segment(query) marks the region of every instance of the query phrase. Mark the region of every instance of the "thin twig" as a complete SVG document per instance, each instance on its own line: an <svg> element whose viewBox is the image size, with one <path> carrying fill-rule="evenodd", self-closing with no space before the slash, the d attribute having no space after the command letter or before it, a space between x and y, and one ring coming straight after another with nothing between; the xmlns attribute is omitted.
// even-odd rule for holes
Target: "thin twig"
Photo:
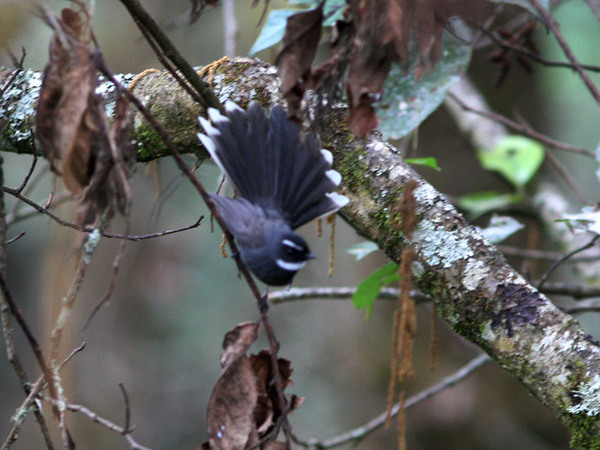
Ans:
<svg viewBox="0 0 600 450"><path fill-rule="evenodd" d="M18 235L6 241L6 245L12 244L13 243L21 238L26 235L26 233L25 231L21 231Z"/></svg>
<svg viewBox="0 0 600 450"><path fill-rule="evenodd" d="M75 301L79 293L94 253L100 241L100 231L89 235L87 240L83 246L80 258L68 292L61 300L60 307L57 319L51 334L50 365L52 372L52 376L48 381L51 397L56 400L54 407L59 419L59 426L63 439L63 446L70 448L74 448L74 443L68 430L66 423L66 413L65 406L67 403L64 392L59 371L58 356L60 345L68 319L72 312ZM100 220L99 229L103 228L106 224L106 215Z"/></svg>
<svg viewBox="0 0 600 450"><path fill-rule="evenodd" d="M42 414L36 400L38 400L38 395L46 385L46 378L42 373L32 387L23 403L17 408L13 418L13 425L10 430L7 437L2 445L1 450L6 450L17 440L20 428L27 416L30 409L33 409L36 414ZM86 346L86 342L83 342L80 346L74 349L60 365L60 370L78 353L82 351ZM53 448L52 442L47 448Z"/></svg>
<svg viewBox="0 0 600 450"><path fill-rule="evenodd" d="M556 252L532 249L528 249L504 245L498 245L497 248L506 256L510 256L529 259L548 261L554 261L563 256L560 252ZM589 255L571 258L566 262L571 263L578 263L596 261L600 258L600 253L596 252L596 253Z"/></svg>
<svg viewBox="0 0 600 450"><path fill-rule="evenodd" d="M586 3L590 9L596 17L599 22L600 20L600 3L596 0L585 0Z"/></svg>
<svg viewBox="0 0 600 450"><path fill-rule="evenodd" d="M268 297L269 301L273 304L283 303L292 301L312 299L319 299L346 300L352 297L357 288L355 287L313 287L309 288L291 288L288 290L282 290L270 292ZM379 294L378 298L388 300L397 300L399 293L398 289L394 288L382 288ZM428 297L424 296L420 291L412 290L410 294L413 299L418 303L430 301Z"/></svg>
<svg viewBox="0 0 600 450"><path fill-rule="evenodd" d="M269 293L269 302L273 304L278 304L296 301L317 299L324 300L346 300L350 299L356 290L356 287L312 287L310 288L292 288L289 290L282 290ZM545 282L543 286L542 292L547 295L557 295L573 297L576 300L589 298L600 297L600 286L586 286L561 283ZM398 288L382 288L378 298L384 300L396 300L399 294ZM419 291L413 290L410 295L418 303L424 303L429 302L432 300ZM570 259L562 262L565 263L571 262Z"/></svg>
<svg viewBox="0 0 600 450"><path fill-rule="evenodd" d="M521 134L541 142L555 149L581 154L595 159L595 152L587 149L558 141L534 130L527 126L515 121L509 119L504 116L492 112L474 108L468 105L455 95L449 92L448 97L457 103L462 109L475 113L506 126Z"/></svg>
<svg viewBox="0 0 600 450"><path fill-rule="evenodd" d="M499 37L494 33L483 27L477 27L497 44L501 47L523 55L544 66L550 67L565 68L576 70L573 64L568 62L550 60L541 56L541 55L525 47L514 45ZM581 67L586 70L594 72L600 72L600 66L588 64L581 64Z"/></svg>
<svg viewBox="0 0 600 450"><path fill-rule="evenodd" d="M124 436L132 449L135 450L150 450L150 449L139 444L135 441L131 435L131 430L126 429L101 416L82 405L68 403L64 405L65 410L82 414L94 422L103 426L109 430ZM57 401L51 397L43 396L43 400L57 407Z"/></svg>
<svg viewBox="0 0 600 450"><path fill-rule="evenodd" d="M217 109L224 113L224 108L206 82L204 82L190 64L183 57L157 24L137 0L120 0L139 26L144 28L161 49L164 54L179 70L202 98L206 105Z"/></svg>
<svg viewBox="0 0 600 450"><path fill-rule="evenodd" d="M577 284L573 285L562 283L545 282L542 292L547 295L552 295L569 296L576 300L598 297L600 297L600 286L585 286Z"/></svg>
<svg viewBox="0 0 600 450"><path fill-rule="evenodd" d="M11 321L11 311L15 311L21 319L20 312L12 300L5 283L3 283L2 295L0 297L0 313L3 335L6 346L7 356L9 361L13 367L23 390L28 395L30 391L30 386L29 379L23 367L15 347L13 334L14 332ZM0 275L3 281L6 273L6 252L7 238L6 207L4 199L4 194L0 192ZM34 413L46 446L49 449L54 449L49 433L45 418L39 409L35 408ZM0 156L0 186L4 183L3 161ZM25 330L29 330L25 321L17 319L21 327ZM33 348L36 356L40 356L39 346ZM10 435L6 442L11 442ZM33 335L29 331L28 338ZM50 374L46 370L45 375ZM16 441L16 434L14 438Z"/></svg>
<svg viewBox="0 0 600 450"><path fill-rule="evenodd" d="M585 304L577 304L577 305L561 307L560 309L569 314L577 314L593 312L600 312L600 302L596 301L597 302L593 302Z"/></svg>
<svg viewBox="0 0 600 450"><path fill-rule="evenodd" d="M126 240L133 241L138 241L166 236L167 235L178 233L199 227L201 223L205 216L201 216L195 223L186 226L162 231L153 233L140 235L118 234L103 232L101 236L108 238L113 238ZM83 229L86 231L93 231L91 230Z"/></svg>
<svg viewBox="0 0 600 450"><path fill-rule="evenodd" d="M24 178L20 186L16 190L20 193L25 189L36 167L38 159L37 151L35 143L35 138L33 132L34 131L30 131L30 141L33 151L33 159L28 172Z"/></svg>
<svg viewBox="0 0 600 450"><path fill-rule="evenodd" d="M128 240L121 240L119 243L119 247L113 261L113 269L111 279L107 290L90 314L88 318L84 324L83 328L85 330L95 315L110 299L117 281L119 272L125 253ZM125 234L128 235L131 227L131 221L129 215L126 218Z"/></svg>
<svg viewBox="0 0 600 450"><path fill-rule="evenodd" d="M546 152L546 158L548 161L554 168L560 177L561 177L577 199L582 205L587 205L591 203L585 196L569 172L564 166L562 162L550 152Z"/></svg>
<svg viewBox="0 0 600 450"><path fill-rule="evenodd" d="M0 273L0 290L2 291L2 295L9 307L11 313L16 320L24 334L33 352L42 371L47 377L51 377L51 371L47 365L40 346L28 325L14 301L2 273Z"/></svg>
<svg viewBox="0 0 600 450"><path fill-rule="evenodd" d="M561 32L558 24L552 15L542 6L538 0L529 0L530 3L547 24L567 58L571 63L590 92L596 102L600 107L600 93L573 53Z"/></svg>
<svg viewBox="0 0 600 450"><path fill-rule="evenodd" d="M20 429L28 415L29 411L33 409L36 415L41 415L41 412L36 403L37 397L45 385L45 378L42 374L31 388L22 404L17 408L12 420L12 426L0 449L3 450L7 450L18 440ZM53 445L51 441L47 441L46 444L48 449L54 449Z"/></svg>
<svg viewBox="0 0 600 450"><path fill-rule="evenodd" d="M5 186L3 189L5 193L9 194L30 206L38 212L47 216L60 225L78 231L88 233L96 232L96 228L88 226L81 226L63 219L53 213L49 209L49 204L45 205L41 205L19 193L17 189L10 188ZM103 237L115 239L120 239L132 241L137 241L161 237L167 235L189 230L198 227L205 216L201 216L195 223L190 225L181 227L148 234L139 235L135 235L111 233L103 231L100 233ZM11 224L24 217L24 215L12 218ZM56 203L53 199L52 204Z"/></svg>
<svg viewBox="0 0 600 450"><path fill-rule="evenodd" d="M127 434L131 431L130 426L130 408L129 397L124 385L122 382L119 382L119 387L122 393L124 399L125 413L125 417L123 429Z"/></svg>
<svg viewBox="0 0 600 450"><path fill-rule="evenodd" d="M15 69L13 73L2 88L0 88L0 96L1 98L4 94L10 87L13 84L20 73L23 72L23 63L26 56L26 52L24 48L22 48L22 54L21 59L17 61L15 56L11 52L10 55L12 60L15 67Z"/></svg>
<svg viewBox="0 0 600 450"><path fill-rule="evenodd" d="M572 256L594 246L596 242L600 237L600 235L596 235L589 243L581 247L577 248L555 261L542 277L537 287L540 292L548 279L561 264Z"/></svg>
<svg viewBox="0 0 600 450"><path fill-rule="evenodd" d="M136 17L132 17L138 27L142 35L150 46L159 61L167 70L179 84L197 103L202 103L202 98L198 94L179 74L174 66L170 63L148 31Z"/></svg>
<svg viewBox="0 0 600 450"><path fill-rule="evenodd" d="M385 424L387 415L387 411L385 411L365 424L335 437L319 441L314 439L304 442L294 439L297 444L310 449L326 449L335 447L352 442L356 444L371 433ZM428 389L424 390L405 401L404 408L408 409L426 400L463 380L477 369L493 359L485 353L475 358L451 375L445 378L439 383ZM395 404L392 408L391 412L392 416L396 416L400 410L400 404Z"/></svg>

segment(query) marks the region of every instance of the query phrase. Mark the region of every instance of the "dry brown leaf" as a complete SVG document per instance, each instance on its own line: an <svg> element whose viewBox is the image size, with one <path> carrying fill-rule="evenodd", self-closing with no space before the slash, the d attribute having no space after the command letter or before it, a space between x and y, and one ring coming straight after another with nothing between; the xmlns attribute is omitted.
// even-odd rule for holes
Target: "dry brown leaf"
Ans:
<svg viewBox="0 0 600 450"><path fill-rule="evenodd" d="M353 43L353 52L350 62L346 84L350 111L349 127L358 136L363 138L377 126L377 118L372 104L382 97L383 84L388 75L392 63L407 66L409 62L409 44L411 39L415 40L419 51L420 61L415 70L414 76L419 78L439 60L441 49L441 37L446 21L446 9L444 0L374 0L367 2L357 1L353 2L353 14L356 33Z"/></svg>
<svg viewBox="0 0 600 450"><path fill-rule="evenodd" d="M257 382L250 362L245 353L250 345L256 340L258 325L254 323L246 323L238 326L228 333L225 337L223 345L224 350L221 359L223 371L212 393L207 410L207 424L210 449L234 450L246 448L257 443L255 422L253 414L258 398Z"/></svg>
<svg viewBox="0 0 600 450"><path fill-rule="evenodd" d="M236 360L246 353L249 348L257 339L258 325L253 322L247 322L237 326L226 334L223 344L223 352L220 359L220 363L224 370Z"/></svg>
<svg viewBox="0 0 600 450"><path fill-rule="evenodd" d="M131 201L131 194L128 182L129 168L133 161L133 147L130 141L130 104L124 97L117 99L115 119L111 127L106 116L103 98L95 92L99 82L94 59L94 49L91 44L92 40L91 18L82 1L73 1L78 9L64 8L59 19L46 10L40 10L43 19L54 31L50 46L49 61L45 69L36 116L38 137L55 173L62 175L66 188L79 198L76 214L76 222L80 225L95 225L104 214L108 220L116 210L126 215Z"/></svg>
<svg viewBox="0 0 600 450"><path fill-rule="evenodd" d="M50 161L54 171L63 175L65 186L76 195L80 194L89 181L90 146L98 130L98 119L104 112L99 110L100 104L95 97L94 91L97 85L97 73L92 58L93 52L90 46L91 32L88 15L84 10L76 11L66 7L62 12L61 18L54 18L45 12L43 18L55 30L50 44L49 61L45 68L36 117L38 138L42 147ZM55 164L57 159L62 160L62 170L58 171Z"/></svg>
<svg viewBox="0 0 600 450"><path fill-rule="evenodd" d="M279 68L283 95L288 103L288 115L297 119L301 101L305 90L311 86L311 66L315 56L320 38L323 18L323 4L320 4L317 8L292 15L288 18L281 49L276 60L276 64Z"/></svg>
<svg viewBox="0 0 600 450"><path fill-rule="evenodd" d="M130 104L126 97L122 96L117 99L115 111L115 118L108 132L108 123L104 114L97 118L100 132L96 133L90 144L91 153L89 183L85 188L76 210L76 223L83 225L94 224L107 211L109 219L115 209L124 215L128 212L132 196L128 182L129 174L129 168L133 163L134 146L129 139L130 133L130 121L131 115Z"/></svg>
<svg viewBox="0 0 600 450"><path fill-rule="evenodd" d="M259 394L257 404L254 415L257 429L260 437L267 435L271 431L272 427L281 417L284 407L280 403L275 387L271 356L270 352L266 350L262 350L259 354L250 356L250 360L257 380L257 386ZM280 376L281 375L284 389L292 384L290 377L293 372L290 361L280 357L278 360ZM292 401L288 406L288 414L301 405L304 400L294 396Z"/></svg>
<svg viewBox="0 0 600 450"><path fill-rule="evenodd" d="M362 139L375 128L378 122L373 104L381 98L383 86L393 62L408 68L411 42L415 44L420 59L412 74L418 79L439 60L441 53L441 39L449 13L449 0L347 0L351 13L333 27L333 37L334 55L313 71L311 66L315 56L323 19L322 3L318 8L291 16L288 21L282 47L277 59L281 77L283 95L288 102L289 116L299 119L298 113L305 90L317 86L331 85L333 80L340 80L344 75L344 67L348 67L345 85L350 109L349 128Z"/></svg>

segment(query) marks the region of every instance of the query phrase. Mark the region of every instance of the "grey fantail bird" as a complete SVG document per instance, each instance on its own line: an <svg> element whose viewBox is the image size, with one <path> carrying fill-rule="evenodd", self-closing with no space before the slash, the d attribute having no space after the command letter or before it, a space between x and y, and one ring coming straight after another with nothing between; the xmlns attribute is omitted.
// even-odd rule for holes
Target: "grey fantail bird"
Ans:
<svg viewBox="0 0 600 450"><path fill-rule="evenodd" d="M350 199L333 191L341 181L341 175L331 168L333 155L328 151L320 148L319 138L314 134L301 135L298 125L288 119L284 108L276 104L268 117L256 101L249 104L247 112L229 100L226 104L227 117L211 107L208 112L212 123L200 116L199 120L206 134L197 135L213 159L236 189L238 198L231 198L210 194L219 213L238 244L241 259L256 277L268 285L289 285L298 270L304 267L308 260L314 257L304 239L293 230L314 219L333 213L347 204Z"/></svg>

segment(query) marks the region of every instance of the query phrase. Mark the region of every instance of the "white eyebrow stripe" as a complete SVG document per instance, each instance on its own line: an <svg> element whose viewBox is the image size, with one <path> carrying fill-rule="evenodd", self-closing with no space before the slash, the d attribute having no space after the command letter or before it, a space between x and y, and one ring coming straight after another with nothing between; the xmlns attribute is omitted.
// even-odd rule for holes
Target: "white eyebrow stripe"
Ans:
<svg viewBox="0 0 600 450"><path fill-rule="evenodd" d="M307 261L297 262L291 262L285 261L281 259L276 259L276 264L282 269L287 271L294 272L298 271L304 267L305 266Z"/></svg>
<svg viewBox="0 0 600 450"><path fill-rule="evenodd" d="M304 251L304 248L300 246L292 241L287 239L284 239L282 242L283 245L290 247L299 251Z"/></svg>

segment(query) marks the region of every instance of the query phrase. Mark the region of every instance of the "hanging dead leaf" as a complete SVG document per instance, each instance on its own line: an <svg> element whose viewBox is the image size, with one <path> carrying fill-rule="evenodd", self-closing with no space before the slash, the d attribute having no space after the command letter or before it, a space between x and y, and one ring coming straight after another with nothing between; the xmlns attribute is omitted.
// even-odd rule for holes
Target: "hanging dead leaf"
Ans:
<svg viewBox="0 0 600 450"><path fill-rule="evenodd" d="M368 2L361 0L348 0L350 14L345 13L343 21L338 21L332 29L334 54L318 68L313 71L311 67L320 37L320 30L323 23L323 2L318 8L293 15L288 20L282 47L277 59L277 64L280 68L283 95L288 102L289 114L297 119L301 101L306 89L319 86L329 92L333 80L339 81L346 74L345 86L350 109L349 128L362 139L377 126L377 117L372 104L382 97L383 84L389 73L392 62L408 68L412 55L418 55L419 63L414 66L413 75L418 79L438 61L441 55L441 37L450 13L448 0L372 0ZM417 52L410 52L410 48L415 48Z"/></svg>
<svg viewBox="0 0 600 450"><path fill-rule="evenodd" d="M298 113L304 92L311 85L311 66L315 56L320 38L323 19L323 2L317 8L292 15L287 20L287 24L281 48L276 61L280 71L280 76L282 84L281 88L284 97L288 103L288 115L299 120Z"/></svg>
<svg viewBox="0 0 600 450"><path fill-rule="evenodd" d="M80 198L76 213L76 223L80 225L95 225L103 214L109 219L116 210L123 214L127 213L132 198L128 184L129 168L133 161L133 147L129 139L130 131L130 104L124 97L117 99L114 123L110 126L105 112L104 99L95 92L99 80L94 60L95 51L91 44L92 40L91 18L82 1L74 0L77 9L64 8L59 19L46 10L40 9L41 18L55 31L50 46L49 61L45 69L36 116L38 138L54 172L62 176L67 189Z"/></svg>
<svg viewBox="0 0 600 450"><path fill-rule="evenodd" d="M90 146L99 130L99 119L104 113L99 110L100 104L95 97L94 91L97 85L97 74L93 59L93 52L90 46L91 32L88 12L80 4L78 12L68 7L62 10L61 18L52 17L48 11L40 10L42 17L54 31L49 50L49 61L45 69L40 93L36 119L38 139L49 160L54 171L63 175L65 186L76 195L80 194L89 181ZM57 158L62 161L62 171L56 165Z"/></svg>
<svg viewBox="0 0 600 450"><path fill-rule="evenodd" d="M254 414L256 426L260 437L266 436L271 432L273 427L281 417L282 413L287 409L287 413L289 414L303 403L304 398L293 396L288 401L288 406L282 405L276 391L271 355L268 350L263 350L256 355L250 355L250 361L257 380L258 399ZM291 376L293 372L290 361L283 358L279 358L278 363L284 389L292 385Z"/></svg>
<svg viewBox="0 0 600 450"><path fill-rule="evenodd" d="M223 352L220 359L221 366L225 370L236 360L246 353L249 348L257 339L258 325L253 322L249 322L240 324L226 334L223 344Z"/></svg>
<svg viewBox="0 0 600 450"><path fill-rule="evenodd" d="M447 14L445 2L441 0L373 0L369 2L354 2L353 15L356 34L352 44L354 49L350 62L346 84L350 109L349 128L362 139L377 126L377 118L372 104L381 97L384 82L393 62L406 67L409 62L409 46L411 38L415 40L419 53L420 63L416 66L414 76L420 78L426 69L431 69L440 56L441 48L441 36L445 26Z"/></svg>
<svg viewBox="0 0 600 450"><path fill-rule="evenodd" d="M95 224L103 214L107 214L107 218L111 217L115 210L124 215L128 213L131 202L132 196L128 181L130 168L134 161L134 147L130 140L131 111L129 102L125 96L120 96L117 100L114 120L107 133L108 123L104 114L97 118L99 125L99 132L95 134L90 146L91 151L89 183L85 188L76 210L76 223L83 225Z"/></svg>
<svg viewBox="0 0 600 450"><path fill-rule="evenodd" d="M210 448L229 450L243 449L258 443L253 413L258 397L256 378L249 360L245 353L249 346L256 340L258 325L254 323L248 323L237 326L225 336L223 347L224 349L221 359L223 370L210 398L207 413L207 424Z"/></svg>
<svg viewBox="0 0 600 450"><path fill-rule="evenodd" d="M207 416L209 442L203 444L202 448L219 449L235 449L254 448L260 441L260 448L276 450L283 447L281 442L275 441L276 433L272 433L284 413L288 414L300 406L305 399L294 395L287 399L287 405L281 405L275 385L271 355L270 351L264 350L257 355L246 356L247 349L256 341L258 327L257 323L244 323L229 331L225 337L223 346L224 350L220 359L223 370L222 374L214 389L209 402ZM278 363L284 389L292 384L290 379L292 372L290 361L279 357Z"/></svg>

